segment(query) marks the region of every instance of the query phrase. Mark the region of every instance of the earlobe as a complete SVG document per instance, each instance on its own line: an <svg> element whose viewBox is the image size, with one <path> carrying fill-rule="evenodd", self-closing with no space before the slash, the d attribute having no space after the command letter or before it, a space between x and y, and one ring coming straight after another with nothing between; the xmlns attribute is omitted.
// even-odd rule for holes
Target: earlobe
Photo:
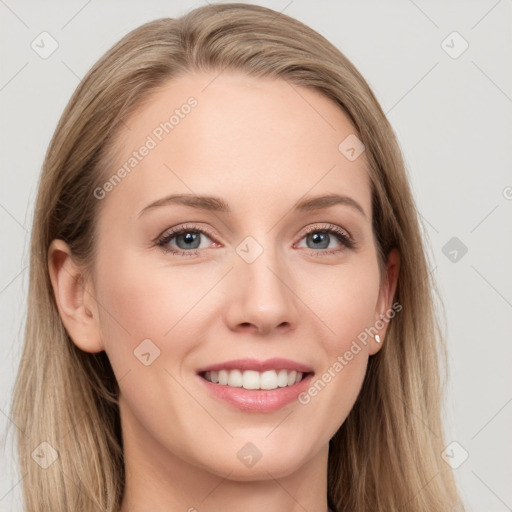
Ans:
<svg viewBox="0 0 512 512"><path fill-rule="evenodd" d="M387 330L389 322L396 313L394 310L393 301L397 286L400 266L400 255L397 249L392 249L388 255L386 266L381 281L379 292L379 296L375 313L374 324L375 333L373 343L371 344L370 353L372 355L381 349Z"/></svg>
<svg viewBox="0 0 512 512"><path fill-rule="evenodd" d="M104 350L100 334L98 312L94 298L83 282L83 274L73 260L69 246L63 240L53 240L48 250L48 267L53 290L60 317L69 335L76 346L84 351L94 353Z"/></svg>

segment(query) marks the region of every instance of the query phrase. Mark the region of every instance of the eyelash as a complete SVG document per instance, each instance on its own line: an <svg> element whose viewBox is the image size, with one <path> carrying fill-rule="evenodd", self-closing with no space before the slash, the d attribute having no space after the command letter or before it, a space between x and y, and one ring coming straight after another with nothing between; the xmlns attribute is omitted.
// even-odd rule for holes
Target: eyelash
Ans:
<svg viewBox="0 0 512 512"><path fill-rule="evenodd" d="M191 257L198 256L200 249L190 250L184 250L169 248L167 245L172 239L181 234L189 232L194 232L202 234L214 239L214 236L208 229L185 225L173 229L163 234L156 240L155 245L159 246L164 253L171 253L175 255ZM310 228L303 233L299 241L305 237L312 233L324 233L334 235L345 248L318 250L310 249L311 253L320 257L337 253L342 251L346 248L353 249L357 246L355 242L346 231L334 225L327 224L320 227L316 226Z"/></svg>

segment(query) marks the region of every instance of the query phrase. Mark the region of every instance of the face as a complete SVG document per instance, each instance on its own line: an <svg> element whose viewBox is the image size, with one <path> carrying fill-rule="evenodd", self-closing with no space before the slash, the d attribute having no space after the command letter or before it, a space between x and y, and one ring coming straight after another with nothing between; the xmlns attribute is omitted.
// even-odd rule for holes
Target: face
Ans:
<svg viewBox="0 0 512 512"><path fill-rule="evenodd" d="M355 160L348 159L338 148L341 142L356 131L344 113L322 94L278 80L257 79L234 73L187 75L165 85L126 123L128 128L118 133L117 166L107 171L109 182L95 193L99 200L98 249L90 285L98 305L97 338L107 353L119 383L123 430L140 444L156 465L174 459L231 479L253 480L269 474L284 477L324 450L352 408L362 384L369 356L382 346L371 336L362 336L390 306L390 289L380 275L372 224L371 193L364 152Z"/></svg>

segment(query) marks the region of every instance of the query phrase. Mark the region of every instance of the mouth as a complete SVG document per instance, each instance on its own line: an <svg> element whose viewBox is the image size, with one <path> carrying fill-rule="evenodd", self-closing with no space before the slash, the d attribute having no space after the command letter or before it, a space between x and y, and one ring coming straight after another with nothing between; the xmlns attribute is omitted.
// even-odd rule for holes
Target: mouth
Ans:
<svg viewBox="0 0 512 512"><path fill-rule="evenodd" d="M248 390L274 390L279 388L290 387L302 381L310 372L303 373L299 371L282 369L276 370L269 370L261 372L255 370L227 369L223 369L218 371L211 371L201 372L199 375L206 380L212 383L237 388L242 388Z"/></svg>
<svg viewBox="0 0 512 512"><path fill-rule="evenodd" d="M197 370L197 374L210 394L220 401L245 412L269 412L277 410L292 402L297 400L298 395L308 387L314 373L311 367L287 359L275 358L264 361L260 361L252 359L240 359L208 366Z"/></svg>

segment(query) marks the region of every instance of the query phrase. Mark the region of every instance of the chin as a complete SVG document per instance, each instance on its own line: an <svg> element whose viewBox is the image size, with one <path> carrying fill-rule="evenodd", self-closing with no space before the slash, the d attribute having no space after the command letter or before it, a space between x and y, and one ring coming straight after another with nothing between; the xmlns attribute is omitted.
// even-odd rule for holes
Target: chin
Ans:
<svg viewBox="0 0 512 512"><path fill-rule="evenodd" d="M202 462L200 466L212 473L225 478L228 474L230 480L244 482L286 477L299 470L304 463L314 455L304 452L304 445L299 453L296 442L283 447L283 445L272 445L267 438L266 444L262 438L260 443L256 439L254 443L249 441L241 445L237 443L236 447L226 446L220 457L215 453L211 453L212 460Z"/></svg>

